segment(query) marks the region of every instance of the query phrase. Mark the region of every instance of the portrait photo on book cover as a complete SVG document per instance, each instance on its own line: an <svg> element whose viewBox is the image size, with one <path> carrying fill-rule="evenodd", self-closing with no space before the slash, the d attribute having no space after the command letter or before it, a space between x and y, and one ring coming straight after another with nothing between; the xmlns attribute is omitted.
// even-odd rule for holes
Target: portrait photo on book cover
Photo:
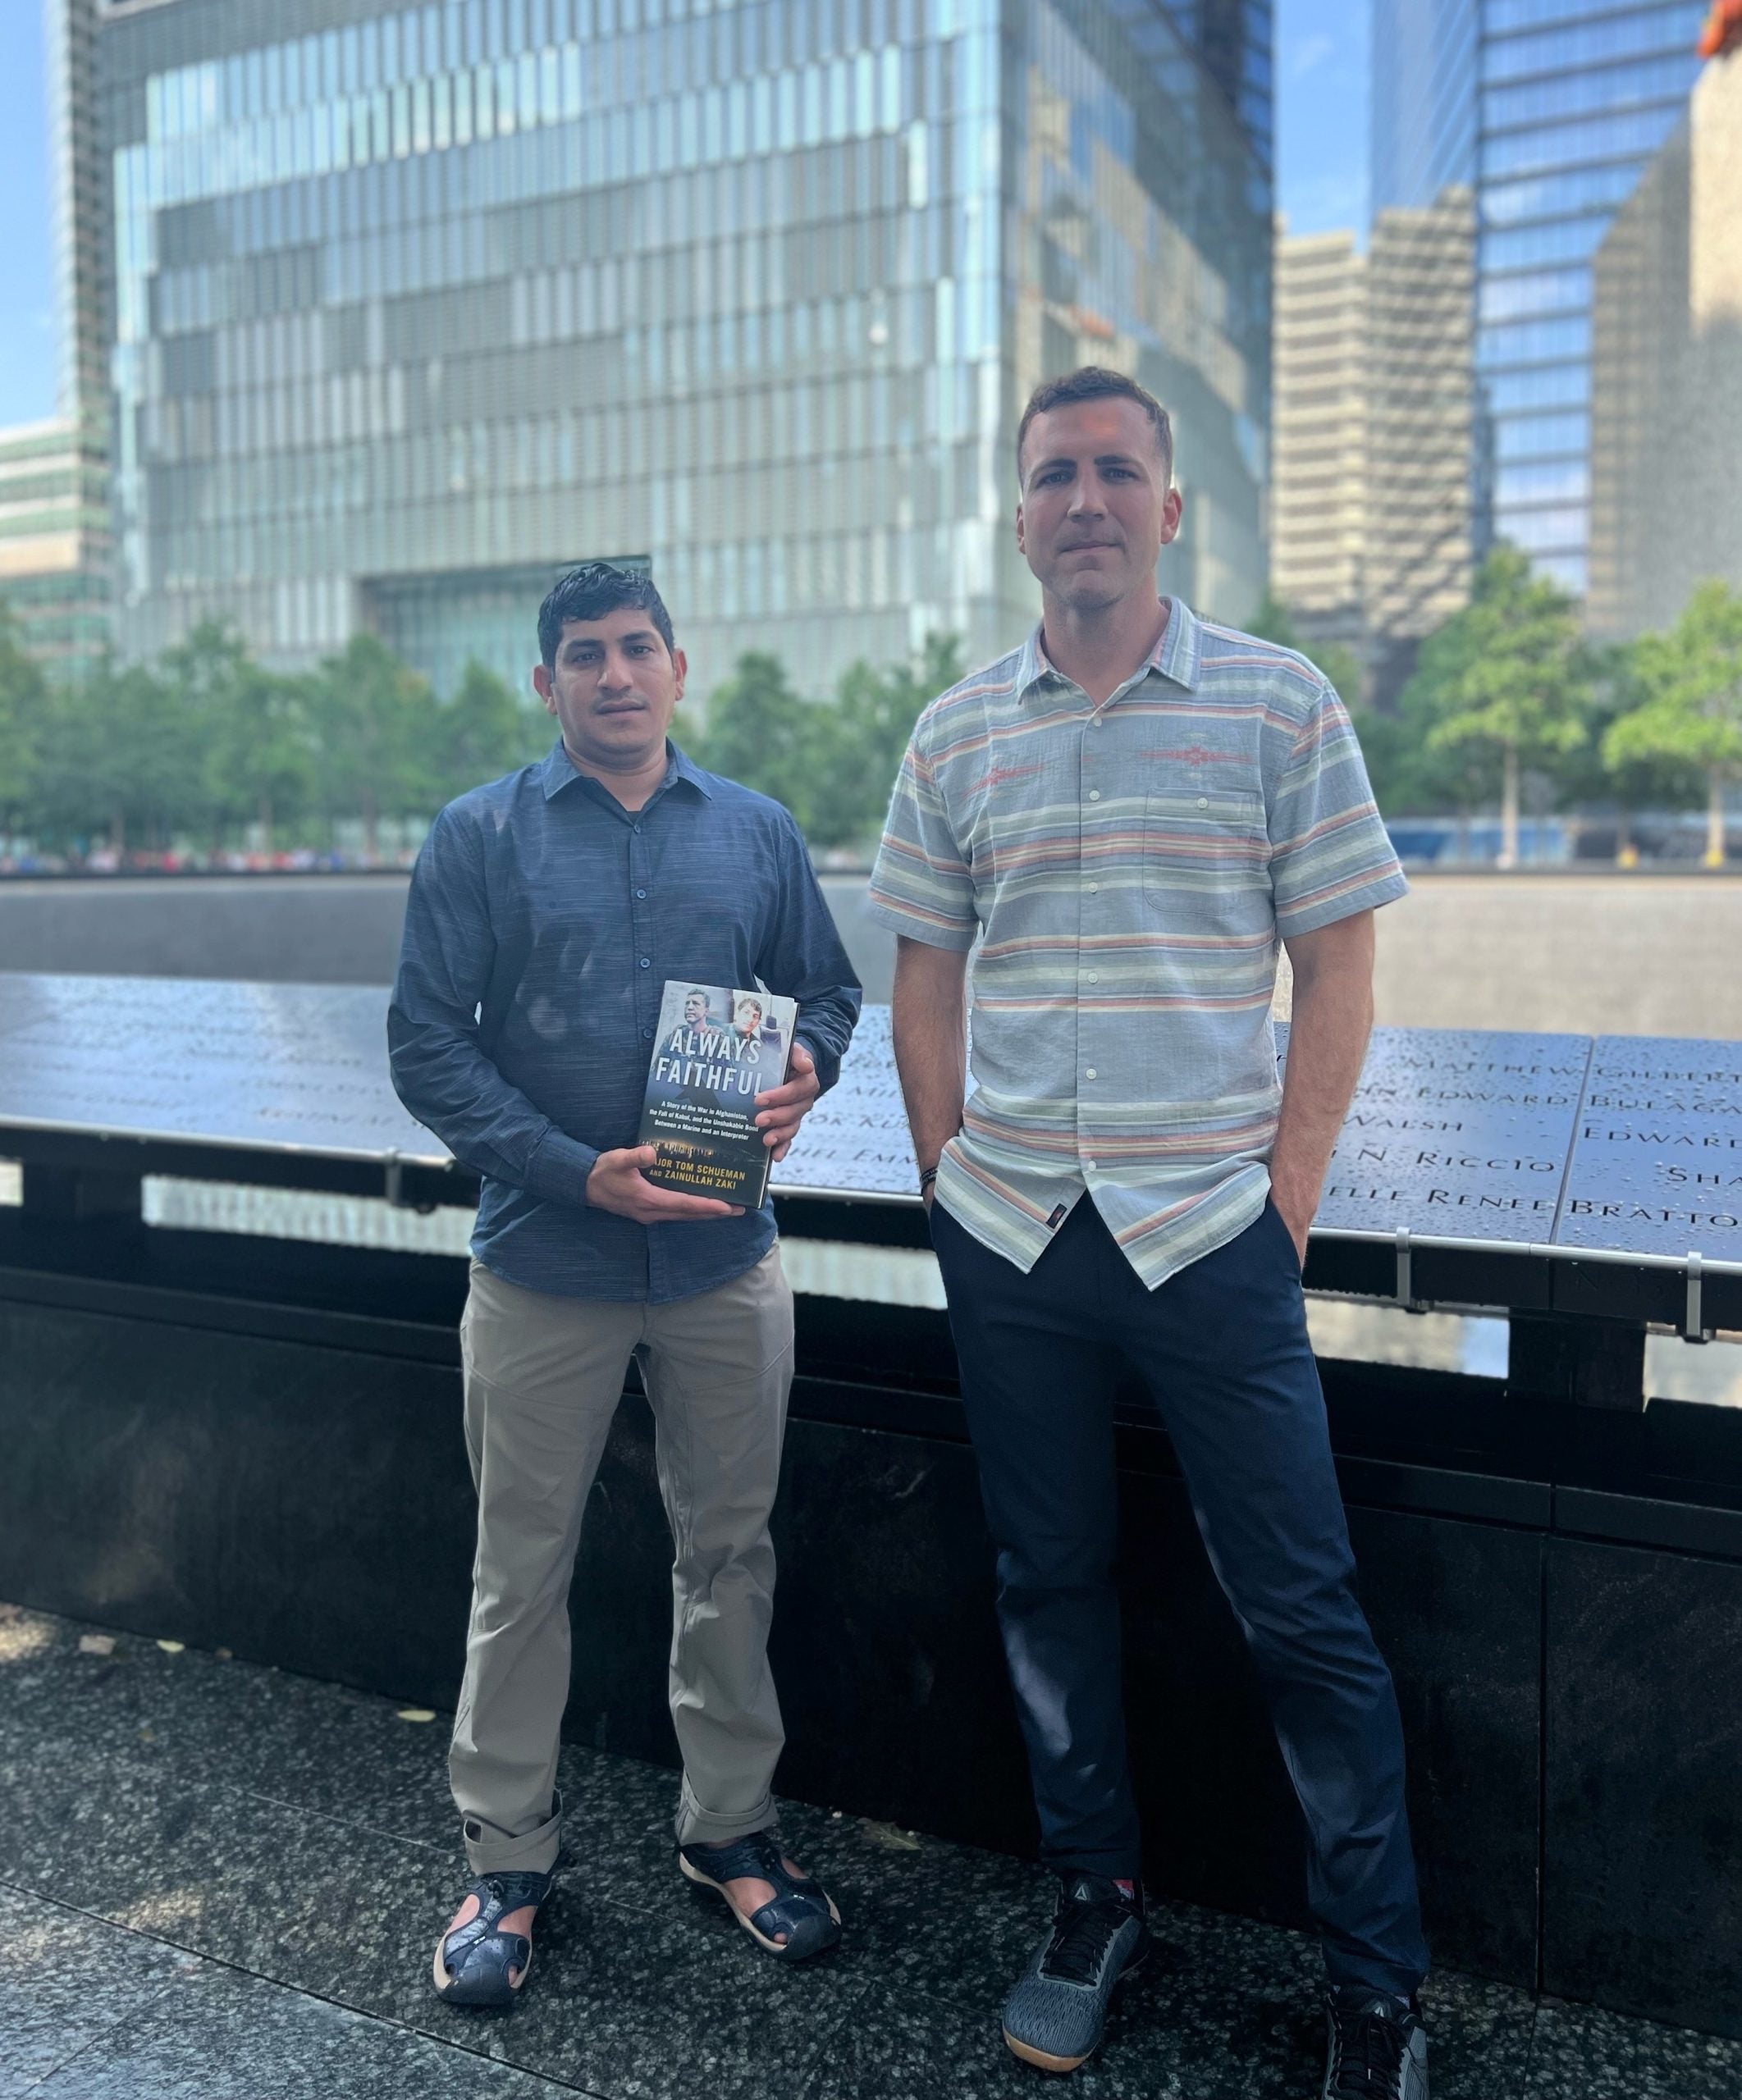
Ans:
<svg viewBox="0 0 1742 2100"><path fill-rule="evenodd" d="M782 1084L790 1051L797 1004L759 989L705 985L678 979L665 982L647 1085L640 1142L656 1145L659 1158L647 1176L659 1185L735 1203L761 1203L769 1163L755 1118L757 1096Z"/></svg>

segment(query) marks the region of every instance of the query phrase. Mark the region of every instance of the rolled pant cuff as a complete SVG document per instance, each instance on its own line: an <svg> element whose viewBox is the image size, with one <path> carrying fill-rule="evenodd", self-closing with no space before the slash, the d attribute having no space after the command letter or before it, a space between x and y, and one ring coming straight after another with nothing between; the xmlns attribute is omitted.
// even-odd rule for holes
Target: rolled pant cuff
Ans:
<svg viewBox="0 0 1742 2100"><path fill-rule="evenodd" d="M778 1812L771 1794L765 1794L760 1803L746 1811L734 1815L710 1812L696 1800L686 1781L682 1789L675 1825L678 1844L725 1842L762 1830L777 1828Z"/></svg>
<svg viewBox="0 0 1742 2100"><path fill-rule="evenodd" d="M561 1808L560 1797L549 1819L533 1830L513 1837L470 1815L462 1819L464 1845L469 1866L475 1875L511 1872L551 1873L558 1859L561 1832Z"/></svg>

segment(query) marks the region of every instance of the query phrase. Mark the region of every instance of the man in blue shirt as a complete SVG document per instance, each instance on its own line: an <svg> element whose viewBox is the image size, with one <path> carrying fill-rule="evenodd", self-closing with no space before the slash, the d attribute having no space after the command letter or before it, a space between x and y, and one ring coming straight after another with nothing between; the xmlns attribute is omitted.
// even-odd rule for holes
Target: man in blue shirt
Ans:
<svg viewBox="0 0 1742 2100"><path fill-rule="evenodd" d="M546 760L460 797L439 814L414 870L388 1034L395 1084L409 1111L484 1178L462 1335L466 1441L480 1504L473 1606L449 1770L475 1883L435 1951L435 1988L456 2004L509 2004L530 1969L533 1917L550 1889L559 1844L558 1733L570 1682L568 1593L582 1517L632 1355L638 1359L656 1422L658 1477L676 1547L670 1703L685 1770L676 1825L681 1871L720 1893L759 1945L788 1960L817 1952L839 1937L834 1905L780 1849L770 1786L784 1736L766 1654L775 1568L769 1534L792 1364L792 1308L767 1203L757 1212L655 1187L643 1175L655 1155L635 1140L665 981L766 988L799 1002L789 1078L761 1098L757 1121L779 1161L812 1103L836 1079L861 996L793 818L778 803L696 767L666 740L687 669L664 605L647 577L595 563L564 577L541 608L536 687L562 734Z"/></svg>

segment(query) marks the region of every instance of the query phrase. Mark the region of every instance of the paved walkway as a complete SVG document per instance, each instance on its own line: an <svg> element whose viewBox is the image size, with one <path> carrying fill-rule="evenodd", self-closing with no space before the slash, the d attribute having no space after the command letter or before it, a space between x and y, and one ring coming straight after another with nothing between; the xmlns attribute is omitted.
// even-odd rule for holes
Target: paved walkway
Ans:
<svg viewBox="0 0 1742 2100"><path fill-rule="evenodd" d="M1103 2052L1065 2088L1011 2060L997 2037L999 1997L1048 1915L1050 1885L1032 1867L807 1807L789 1812L789 1838L836 1890L849 1932L838 1955L784 1971L674 1873L669 1844L670 1774L579 1750L566 1754L569 1856L527 1999L507 2018L461 2015L438 2004L427 1987L429 1952L462 1880L443 1774L446 1719L407 1720L382 1700L217 1657L120 1636L108 1654L89 1652L90 1628L0 1608L0 2100L528 2100L575 2092L618 2100L987 2100L1068 2091L1073 2100L1310 2100L1318 2091L1314 1952L1297 1935L1173 1906L1156 1919L1160 1958L1116 2015ZM1447 1975L1432 1986L1435 2100L1729 2100L1742 2089L1742 2047ZM933 1922L909 1932L907 1905Z"/></svg>

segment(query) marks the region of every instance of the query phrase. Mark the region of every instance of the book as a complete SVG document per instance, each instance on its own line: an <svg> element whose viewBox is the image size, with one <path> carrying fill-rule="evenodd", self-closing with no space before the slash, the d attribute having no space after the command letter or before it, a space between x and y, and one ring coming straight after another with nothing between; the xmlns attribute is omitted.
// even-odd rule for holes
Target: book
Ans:
<svg viewBox="0 0 1742 2100"><path fill-rule="evenodd" d="M757 1209L766 1199L771 1153L754 1121L759 1097L784 1080L797 1014L796 1002L760 990L702 985L679 979L665 982L647 1080L638 1142L656 1147L656 1160L644 1176L657 1186Z"/></svg>

